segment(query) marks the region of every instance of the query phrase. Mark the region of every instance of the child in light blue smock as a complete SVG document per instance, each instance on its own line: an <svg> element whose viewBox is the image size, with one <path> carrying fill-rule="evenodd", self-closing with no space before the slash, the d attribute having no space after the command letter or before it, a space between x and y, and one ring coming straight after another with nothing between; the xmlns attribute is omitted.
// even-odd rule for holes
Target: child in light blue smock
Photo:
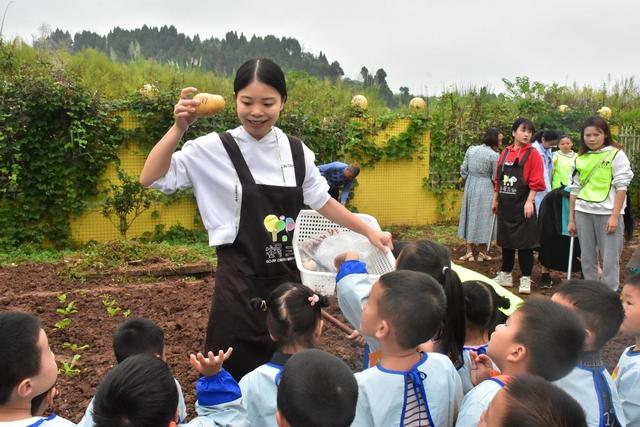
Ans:
<svg viewBox="0 0 640 427"><path fill-rule="evenodd" d="M358 259L357 253L348 253L338 257L337 294L340 307L350 324L357 325L372 349L381 351L378 365L356 374L359 390L358 402L353 426L454 426L455 417L462 394L460 379L455 368L447 356L436 353L420 353L417 346L433 337L439 329L444 318L446 310L445 296L440 284L424 273L402 270L387 273L374 283L367 274L366 265Z"/></svg>
<svg viewBox="0 0 640 427"><path fill-rule="evenodd" d="M113 334L113 349L116 360L118 364L130 356L143 353L152 355L164 360L165 351L164 346L164 333L161 328L152 321L144 318L129 318L121 323ZM187 417L186 405L181 387L178 381L174 379L178 394L178 422L184 422ZM77 426L80 427L94 427L93 416L94 399L92 399L89 404L82 419Z"/></svg>
<svg viewBox="0 0 640 427"><path fill-rule="evenodd" d="M617 334L622 323L624 314L619 295L600 281L574 279L563 283L553 295L552 300L569 308L581 318L587 332L583 350L577 365L569 374L554 382L581 404L586 414L587 424L592 427L606 426L613 427L627 425L619 396L613 380L604 365L602 358L602 350L606 343Z"/></svg>
<svg viewBox="0 0 640 427"><path fill-rule="evenodd" d="M328 300L326 296L319 296L306 286L293 282L280 285L270 294L268 300L255 299L251 301L254 310L267 311L267 327L270 335L276 346L276 350L270 362L260 366L247 374L239 382L243 397L242 402L247 411L249 421L253 427L276 427L276 399L280 380L285 364L293 354L303 350L314 348L322 330L323 322L321 315L321 308L328 306Z"/></svg>
<svg viewBox="0 0 640 427"><path fill-rule="evenodd" d="M491 285L481 281L467 281L462 283L465 302L466 322L465 344L463 348L464 365L457 370L462 380L463 394L468 393L474 386L471 379L471 375L473 362L471 356L471 352L478 354L487 354L489 337L495 328L495 322L499 309L509 309L510 301L506 298L498 295Z"/></svg>
<svg viewBox="0 0 640 427"><path fill-rule="evenodd" d="M576 315L569 310L543 297L529 297L525 303L508 318L505 324L497 326L490 338L487 355L470 354L473 362L472 375L473 383L477 385L464 397L455 427L473 427L477 426L483 412L487 409L498 392L516 376L524 374L533 374L550 381L558 379L570 372L577 362L584 340L584 332L582 324ZM499 368L501 372L491 372L493 363Z"/></svg>
<svg viewBox="0 0 640 427"><path fill-rule="evenodd" d="M612 375L622 406L628 427L640 427L640 421L640 275L635 275L626 282L622 290L621 298L625 314L624 320L620 331L624 334L635 338L635 344L625 349Z"/></svg>
<svg viewBox="0 0 640 427"><path fill-rule="evenodd" d="M224 426L249 427L245 411L241 404L241 395L238 385L230 374L222 368L223 362L228 359L232 352L231 347L225 352L220 351L216 357L211 351L205 358L202 354L191 355L190 361L193 368L201 375L196 384L196 418L185 424L178 424L178 392L170 369L161 359L148 354L138 354L127 358L110 372L98 387L94 400L93 418L95 427L111 427L119 425L171 427L219 427Z"/></svg>

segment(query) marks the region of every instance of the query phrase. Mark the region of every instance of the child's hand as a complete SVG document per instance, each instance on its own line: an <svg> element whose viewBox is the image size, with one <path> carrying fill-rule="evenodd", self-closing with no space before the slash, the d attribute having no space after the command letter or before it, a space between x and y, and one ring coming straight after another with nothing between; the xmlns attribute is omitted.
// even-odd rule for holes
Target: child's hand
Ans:
<svg viewBox="0 0 640 427"><path fill-rule="evenodd" d="M182 89L178 103L174 107L173 115L175 120L175 126L182 131L186 131L191 124L196 120L195 108L200 104L200 100L194 100L189 98L189 95L194 94L198 90L193 87L188 87L183 89Z"/></svg>
<svg viewBox="0 0 640 427"><path fill-rule="evenodd" d="M357 330L353 330L353 332L352 333L347 335L347 339L360 346L362 346L365 344L365 340L363 336Z"/></svg>
<svg viewBox="0 0 640 427"><path fill-rule="evenodd" d="M221 349L216 357L213 352L209 351L206 358L199 351L197 355L191 354L190 357L190 362L193 368L197 370L201 374L206 377L213 376L219 373L222 367L224 361L228 359L232 354L233 348L229 347L225 353Z"/></svg>
<svg viewBox="0 0 640 427"><path fill-rule="evenodd" d="M339 271L341 266L343 262L350 260L359 260L359 255L357 252L353 251L348 251L350 252L345 252L340 254L335 257L334 261L334 265L337 271Z"/></svg>
<svg viewBox="0 0 640 427"><path fill-rule="evenodd" d="M470 351L470 356L472 364L471 375L471 380L474 385L478 384L491 376L491 372L493 369L493 364L490 358L485 354L479 355L472 351Z"/></svg>
<svg viewBox="0 0 640 427"><path fill-rule="evenodd" d="M54 401L57 396L58 398L59 392L55 386L54 385L47 393L45 400L46 405L50 408L53 407Z"/></svg>

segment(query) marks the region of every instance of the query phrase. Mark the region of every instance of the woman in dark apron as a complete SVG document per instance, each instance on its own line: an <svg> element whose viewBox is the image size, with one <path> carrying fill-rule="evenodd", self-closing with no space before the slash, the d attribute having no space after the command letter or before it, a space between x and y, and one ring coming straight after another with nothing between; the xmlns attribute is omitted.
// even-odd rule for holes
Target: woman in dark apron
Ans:
<svg viewBox="0 0 640 427"><path fill-rule="evenodd" d="M514 143L503 150L497 163L496 184L492 209L497 216L497 243L502 249L502 263L501 270L495 280L503 287L513 287L512 272L517 251L521 274L518 293L527 294L531 293L531 274L533 266L533 249L538 247L538 234L534 200L536 192L545 190L542 160L538 152L529 144L534 130L533 123L526 119L519 118L515 121L512 127Z"/></svg>
<svg viewBox="0 0 640 427"><path fill-rule="evenodd" d="M377 247L384 250L391 246L391 234L373 230L328 195L328 186L313 163L314 155L296 138L290 137L274 126L287 98L285 78L281 69L269 59L255 59L246 62L238 69L234 82L237 113L242 126L219 135L213 133L186 143L180 151L174 152L184 133L195 118L195 108L200 101L189 99L195 88L184 88L174 110L175 123L150 152L140 177L141 184L169 193L185 188L193 188L201 216L209 234L210 244L217 247L218 264L215 288L205 344L206 352L234 347L234 356L225 363L225 367L238 381L246 373L269 360L274 350L266 327L266 313L253 311L248 301L256 297L264 299L282 282L301 280L296 267L291 243L297 215L305 203L331 220L366 236Z"/></svg>

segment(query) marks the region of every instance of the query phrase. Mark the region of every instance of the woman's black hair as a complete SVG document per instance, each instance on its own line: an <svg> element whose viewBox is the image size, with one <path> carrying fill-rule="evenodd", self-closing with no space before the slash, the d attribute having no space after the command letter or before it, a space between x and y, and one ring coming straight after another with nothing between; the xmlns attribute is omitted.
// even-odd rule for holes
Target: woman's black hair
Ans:
<svg viewBox="0 0 640 427"><path fill-rule="evenodd" d="M611 146L620 147L612 139L611 131L609 125L605 119L597 115L588 118L584 123L581 129L580 140L579 155L585 154L589 149L584 140L584 133L587 127L595 127L601 130L605 135L604 146Z"/></svg>
<svg viewBox="0 0 640 427"><path fill-rule="evenodd" d="M512 125L512 129L511 127L512 132L514 132L522 125L533 133L535 132L535 127L532 121L528 119L524 118L520 117L522 118L517 118Z"/></svg>
<svg viewBox="0 0 640 427"><path fill-rule="evenodd" d="M286 345L299 345L309 349L315 347L314 331L321 318L321 308L329 306L328 297L315 294L311 289L299 283L289 282L278 286L269 296L266 301L256 297L249 302L255 311L267 311L267 327L270 334L275 340L276 347L281 348ZM310 298L318 298L312 306Z"/></svg>
<svg viewBox="0 0 640 427"><path fill-rule="evenodd" d="M494 127L487 129L483 135L481 140L482 144L486 145L490 147L498 147L500 142L498 137L503 133L497 128Z"/></svg>
<svg viewBox="0 0 640 427"><path fill-rule="evenodd" d="M448 249L444 246L429 240L420 240L403 244L403 248L397 260L396 269L409 270L421 272L431 275L442 286L446 296L447 310L445 320L441 332L437 339L444 350L443 351L451 360L454 365L459 368L464 364L462 353L465 340L465 308L463 291L459 277L450 267L451 263Z"/></svg>
<svg viewBox="0 0 640 427"><path fill-rule="evenodd" d="M236 95L243 89L256 80L272 87L281 95L283 103L287 98L287 90L285 77L283 71L276 63L269 59L265 58L250 59L244 63L238 68L234 81L234 92Z"/></svg>
<svg viewBox="0 0 640 427"><path fill-rule="evenodd" d="M466 322L479 328L483 328L490 335L495 327L495 322L500 308L506 309L510 307L510 300L505 297L498 294L492 286L485 282L477 280L467 281L462 283L465 304Z"/></svg>
<svg viewBox="0 0 640 427"><path fill-rule="evenodd" d="M534 141L542 142L542 138L546 141L554 141L562 139L560 135L557 131L553 130L547 130L545 131L539 131L532 137L532 141L536 142Z"/></svg>

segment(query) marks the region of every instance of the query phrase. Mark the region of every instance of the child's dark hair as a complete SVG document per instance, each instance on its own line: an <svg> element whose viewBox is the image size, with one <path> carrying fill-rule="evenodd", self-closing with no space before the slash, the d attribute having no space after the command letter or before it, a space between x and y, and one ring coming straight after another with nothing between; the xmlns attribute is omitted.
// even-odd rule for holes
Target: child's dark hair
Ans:
<svg viewBox="0 0 640 427"><path fill-rule="evenodd" d="M378 281L383 291L383 295L380 299L378 308L381 318L389 320L395 332L395 336L400 346L407 349L413 348L433 338L441 327L447 308L445 295L440 284L432 277L427 274L408 270L397 270L383 275Z"/></svg>
<svg viewBox="0 0 640 427"><path fill-rule="evenodd" d="M499 137L502 133L498 128L493 127L486 130L483 135L481 140L482 144L486 145L490 147L495 147L499 146L500 142Z"/></svg>
<svg viewBox="0 0 640 427"><path fill-rule="evenodd" d="M636 273L638 274L635 274L630 277L625 281L624 286L629 285L634 287L640 289L640 273Z"/></svg>
<svg viewBox="0 0 640 427"><path fill-rule="evenodd" d="M234 92L236 95L243 89L256 80L272 87L281 95L283 103L287 98L287 90L285 77L283 71L276 63L269 59L265 58L258 58L245 61L238 69L234 81Z"/></svg>
<svg viewBox="0 0 640 427"><path fill-rule="evenodd" d="M606 343L617 334L624 319L624 310L619 295L600 281L573 279L562 283L555 293L560 295L572 304L587 328L594 334L595 338L594 346L598 349L602 348Z"/></svg>
<svg viewBox="0 0 640 427"><path fill-rule="evenodd" d="M279 383L277 397L277 407L291 427L346 427L350 426L355 416L356 405L358 397L358 385L350 368L339 358L317 349L310 349L294 354L286 363Z"/></svg>
<svg viewBox="0 0 640 427"><path fill-rule="evenodd" d="M587 127L595 127L601 130L605 134L604 146L613 146L618 147L618 144L614 143L611 133L609 125L605 119L597 115L588 118L583 125L581 129L580 138L580 145L578 154L581 155L586 153L590 151L584 140L584 133Z"/></svg>
<svg viewBox="0 0 640 427"><path fill-rule="evenodd" d="M276 347L281 348L286 345L296 344L308 348L315 347L314 331L321 318L321 308L329 306L329 302L326 296L316 295L310 288L298 283L289 282L279 286L271 293L266 301L256 298L249 301L255 310L268 311L267 318L267 327L271 336L275 339ZM313 305L308 298L317 298Z"/></svg>
<svg viewBox="0 0 640 427"><path fill-rule="evenodd" d="M505 385L502 392L506 409L500 423L501 427L538 427L542 426L555 427L587 427L584 411L579 403L565 391L542 378L532 375L519 375Z"/></svg>
<svg viewBox="0 0 640 427"><path fill-rule="evenodd" d="M533 296L527 299L518 311L521 317L520 327L515 337L515 341L526 347L528 355L528 372L542 377L550 381L558 380L570 372L576 365L584 344L585 333L583 325L577 316L568 309L544 297Z"/></svg>
<svg viewBox="0 0 640 427"><path fill-rule="evenodd" d="M545 131L539 131L532 137L532 141L537 141L541 143L543 138L546 142L550 141L559 141L561 137L560 136L560 135L557 131L553 130L547 130Z"/></svg>
<svg viewBox="0 0 640 427"><path fill-rule="evenodd" d="M0 314L0 406L7 403L15 387L23 380L36 375L40 372L41 364L41 352L37 345L41 329L39 321L36 317L28 313L20 312L5 312Z"/></svg>
<svg viewBox="0 0 640 427"><path fill-rule="evenodd" d="M448 356L456 367L460 368L463 364L462 350L465 340L465 310L463 289L458 275L450 268L451 264L449 253L446 247L430 240L420 240L404 244L396 264L397 270L408 270L426 273L438 281L445 292L447 305L446 316L441 332L438 338Z"/></svg>
<svg viewBox="0 0 640 427"><path fill-rule="evenodd" d="M175 381L169 368L162 360L149 354L137 354L129 357L115 367L104 379L97 389L94 401L93 417L95 427L150 427L167 426L175 417L178 404L178 393Z"/></svg>
<svg viewBox="0 0 640 427"><path fill-rule="evenodd" d="M164 346L164 334L161 328L149 319L141 318L130 318L121 323L113 335L113 349L117 362L120 363L131 355L144 353L158 356L163 354Z"/></svg>
<svg viewBox="0 0 640 427"><path fill-rule="evenodd" d="M528 119L520 117L521 118L517 118L513 123L511 129L514 133L522 124L526 130L530 130L533 134L535 131L535 127L532 121Z"/></svg>
<svg viewBox="0 0 640 427"><path fill-rule="evenodd" d="M483 328L490 335L495 327L495 321L500 308L505 309L510 308L510 300L505 297L498 294L492 286L482 281L475 280L471 281L466 281L462 283L465 304L466 322L477 327Z"/></svg>

